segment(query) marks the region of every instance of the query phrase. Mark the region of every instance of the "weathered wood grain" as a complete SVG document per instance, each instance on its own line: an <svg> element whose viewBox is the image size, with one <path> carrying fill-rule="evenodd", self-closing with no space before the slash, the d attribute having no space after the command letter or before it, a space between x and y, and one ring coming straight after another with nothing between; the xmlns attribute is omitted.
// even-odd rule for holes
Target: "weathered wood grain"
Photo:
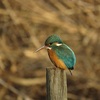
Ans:
<svg viewBox="0 0 100 100"><path fill-rule="evenodd" d="M67 100L67 81L66 74L65 70L62 70L58 68L47 68L46 71L46 79L47 93L47 100Z"/></svg>

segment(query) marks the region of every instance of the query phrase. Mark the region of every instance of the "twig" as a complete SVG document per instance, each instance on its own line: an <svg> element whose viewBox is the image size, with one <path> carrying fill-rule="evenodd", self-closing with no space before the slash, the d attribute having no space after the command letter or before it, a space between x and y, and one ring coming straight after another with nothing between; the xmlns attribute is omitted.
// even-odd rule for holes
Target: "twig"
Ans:
<svg viewBox="0 0 100 100"><path fill-rule="evenodd" d="M14 93L22 97L23 99L28 100L34 100L32 99L25 94L24 94L20 92L15 88L7 83L2 79L0 77L0 84Z"/></svg>
<svg viewBox="0 0 100 100"><path fill-rule="evenodd" d="M45 81L45 77L39 78L28 79L15 77L16 76L8 76L8 79L13 82L20 85L27 86L40 84L39 85L41 84L45 84L46 80Z"/></svg>

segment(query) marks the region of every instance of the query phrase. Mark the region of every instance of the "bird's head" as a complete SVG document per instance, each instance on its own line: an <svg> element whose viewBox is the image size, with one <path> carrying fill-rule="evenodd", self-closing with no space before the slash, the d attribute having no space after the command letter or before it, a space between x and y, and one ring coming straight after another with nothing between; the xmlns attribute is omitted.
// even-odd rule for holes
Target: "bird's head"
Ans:
<svg viewBox="0 0 100 100"><path fill-rule="evenodd" d="M62 45L63 42L62 41L59 36L58 36L55 34L50 36L46 39L45 44L45 45L35 51L37 52L45 48L48 49L52 49L52 46L58 46Z"/></svg>

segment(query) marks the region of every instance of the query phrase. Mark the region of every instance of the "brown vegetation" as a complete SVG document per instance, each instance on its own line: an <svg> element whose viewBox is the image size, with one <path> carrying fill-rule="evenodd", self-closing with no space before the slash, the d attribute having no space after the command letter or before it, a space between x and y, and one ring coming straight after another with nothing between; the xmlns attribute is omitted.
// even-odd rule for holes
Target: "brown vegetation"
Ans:
<svg viewBox="0 0 100 100"><path fill-rule="evenodd" d="M70 76L69 72L67 73L68 79L68 100L100 100L100 0L0 0L0 100L45 100L46 93L45 84L45 68L53 66L50 62L47 55L45 50L38 53L33 53L36 49L43 45L44 42L47 37L52 34L57 34L74 50L77 57L77 63L73 72L73 76Z"/></svg>

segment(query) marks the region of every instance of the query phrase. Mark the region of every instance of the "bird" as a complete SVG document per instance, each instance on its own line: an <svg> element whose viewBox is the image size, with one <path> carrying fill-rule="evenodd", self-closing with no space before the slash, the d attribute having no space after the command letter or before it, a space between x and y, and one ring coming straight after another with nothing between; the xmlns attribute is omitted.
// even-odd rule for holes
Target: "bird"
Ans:
<svg viewBox="0 0 100 100"><path fill-rule="evenodd" d="M50 36L45 40L44 46L41 47L34 52L37 52L43 49L47 49L48 55L51 61L56 67L64 70L68 69L69 70L71 75L72 75L71 69L72 70L74 70L74 67L76 63L76 57L74 51L66 44L65 44L59 36L55 34L54 34Z"/></svg>

